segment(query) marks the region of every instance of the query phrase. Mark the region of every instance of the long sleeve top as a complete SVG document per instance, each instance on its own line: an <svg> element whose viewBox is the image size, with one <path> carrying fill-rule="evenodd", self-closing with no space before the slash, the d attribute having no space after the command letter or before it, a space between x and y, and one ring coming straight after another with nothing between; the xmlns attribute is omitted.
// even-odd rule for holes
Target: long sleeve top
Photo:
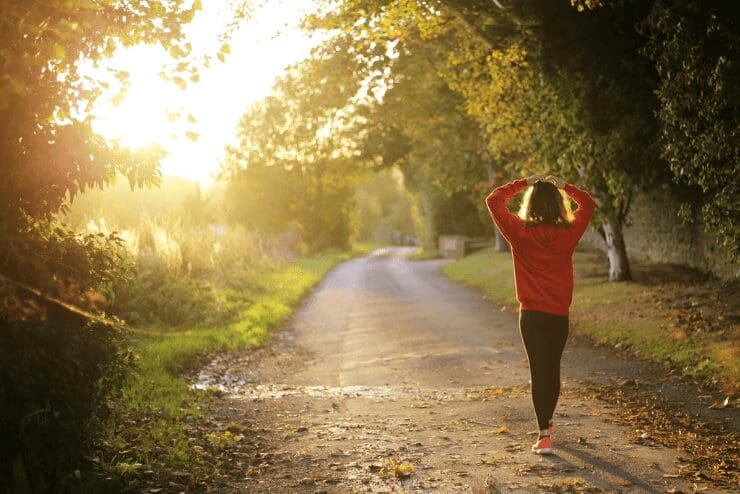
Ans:
<svg viewBox="0 0 740 494"><path fill-rule="evenodd" d="M588 193L570 184L566 185L564 191L579 205L574 214L574 220L569 226L552 226L548 225L526 226L523 220L508 211L506 204L513 196L528 186L525 178L495 188L485 200L492 218L502 234L510 243L512 252L517 300L520 302L520 310L533 310L567 316L572 299L573 283L573 253L590 220L596 205Z"/></svg>

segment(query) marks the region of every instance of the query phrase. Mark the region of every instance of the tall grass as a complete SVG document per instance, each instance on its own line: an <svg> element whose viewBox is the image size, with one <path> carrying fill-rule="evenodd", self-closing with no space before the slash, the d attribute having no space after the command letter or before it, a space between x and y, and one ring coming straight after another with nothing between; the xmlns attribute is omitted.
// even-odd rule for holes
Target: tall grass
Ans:
<svg viewBox="0 0 740 494"><path fill-rule="evenodd" d="M263 272L274 269L283 262L295 258L297 246L289 234L267 238L255 234L238 225L193 225L180 220L154 219L145 215L138 224L119 232L125 243L125 248L121 254L122 261L133 267L130 277L114 286L110 295L110 311L135 326L153 326L175 328L186 325L223 323L236 318L244 301L234 293L258 287ZM108 233L110 229L103 219L87 223L87 231Z"/></svg>
<svg viewBox="0 0 740 494"><path fill-rule="evenodd" d="M271 332L285 321L306 292L318 282L332 266L356 252L333 252L311 257L299 256L300 246L292 233L263 238L239 226L195 226L179 221L145 218L138 224L119 233L127 242L122 256L135 266L130 280L115 287L111 309L131 324L131 343L138 357L135 370L126 381L117 411L110 420L101 454L105 473L125 483L125 489L141 487L142 479L128 470L152 469L162 472L185 470L193 473L195 479L209 469L193 436L202 433L201 421L203 392L192 390L183 375L201 364L203 358L215 353L259 346L268 340ZM102 221L87 225L90 230L107 228Z"/></svg>

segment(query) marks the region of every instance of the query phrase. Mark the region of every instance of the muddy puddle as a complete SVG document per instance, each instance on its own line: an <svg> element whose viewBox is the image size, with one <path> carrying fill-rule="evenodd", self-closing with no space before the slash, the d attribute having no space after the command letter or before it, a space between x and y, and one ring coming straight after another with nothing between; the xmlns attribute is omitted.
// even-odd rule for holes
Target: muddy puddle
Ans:
<svg viewBox="0 0 740 494"><path fill-rule="evenodd" d="M230 365L220 358L216 358L201 370L191 383L192 388L203 390L217 390L235 399L242 399L256 401L297 397L333 399L356 398L365 399L379 402L384 401L407 400L413 402L441 402L475 400L484 401L501 397L517 397L529 394L529 383L510 387L466 387L426 388L404 385L381 385L377 386L363 385L330 386L324 385L299 385L283 383L261 383L251 380L244 367Z"/></svg>

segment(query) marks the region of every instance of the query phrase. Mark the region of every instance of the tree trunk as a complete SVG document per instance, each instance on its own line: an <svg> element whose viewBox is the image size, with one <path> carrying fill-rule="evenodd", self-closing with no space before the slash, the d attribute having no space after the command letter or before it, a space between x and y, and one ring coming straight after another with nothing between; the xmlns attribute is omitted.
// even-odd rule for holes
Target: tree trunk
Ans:
<svg viewBox="0 0 740 494"><path fill-rule="evenodd" d="M609 265L609 281L624 281L632 279L630 268L623 235L621 222L615 218L609 218L602 225L606 246Z"/></svg>
<svg viewBox="0 0 740 494"><path fill-rule="evenodd" d="M497 226L494 225L495 235L495 252L507 252L511 249L507 241L503 236L499 230Z"/></svg>

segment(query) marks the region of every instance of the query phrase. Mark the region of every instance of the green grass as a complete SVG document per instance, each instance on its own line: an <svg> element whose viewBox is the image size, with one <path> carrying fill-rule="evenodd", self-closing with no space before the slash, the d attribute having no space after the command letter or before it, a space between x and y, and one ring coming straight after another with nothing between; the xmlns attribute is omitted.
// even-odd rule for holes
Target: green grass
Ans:
<svg viewBox="0 0 740 494"><path fill-rule="evenodd" d="M441 258L441 254L439 253L438 249L434 248L428 248L420 247L408 258L411 260L418 260L416 261L424 260L437 259Z"/></svg>
<svg viewBox="0 0 740 494"><path fill-rule="evenodd" d="M512 261L509 253L498 253L491 249L484 249L454 262L442 266L442 271L452 280L479 287L489 299L513 308L517 306L514 288Z"/></svg>
<svg viewBox="0 0 740 494"><path fill-rule="evenodd" d="M367 252L370 248L359 246L348 252L334 252L314 257L301 258L273 270L264 272L255 290L229 295L242 297L240 304L246 307L232 324L167 331L162 328L134 331L132 342L138 355L136 370L126 383L120 407L111 419L106 439L109 455L107 467L108 473L123 476L120 470L125 469L126 482L132 482L129 465L143 464L141 470L154 469L185 469L197 473L205 468L200 459L201 453L192 440L194 423L202 414L200 405L208 393L192 390L182 374L201 365L203 356L219 352L232 351L261 345L268 341L272 330L281 327L307 292L320 281L329 270L341 261Z"/></svg>
<svg viewBox="0 0 740 494"><path fill-rule="evenodd" d="M266 273L259 284L260 288L257 294L244 293L243 297L248 300L248 307L240 313L238 320L231 324L213 327L198 327L172 332L161 331L139 332L136 346L139 356L138 373L124 390L125 402L135 409L165 409L174 414L188 398L189 386L180 376L197 362L200 355L222 351L230 351L263 344L269 337L270 330L279 326L289 317L293 309L305 293L319 281L327 271L346 256L338 253L326 256L300 259L275 271Z"/></svg>
<svg viewBox="0 0 740 494"><path fill-rule="evenodd" d="M574 256L575 274L574 296L570 314L571 326L574 331L588 336L601 343L618 344L629 348L637 355L662 363L669 363L679 369L686 375L719 380L728 390L737 385L739 375L736 334L731 329L712 333L692 332L676 323L677 311L665 305L666 291L674 290L673 299L679 298L684 287L667 283L661 284L652 279L650 285L636 281L612 283L606 281L606 264L601 253L578 251ZM514 311L518 306L515 297L511 253L498 253L490 247L441 268L450 279L478 287L491 299ZM643 270L652 268L641 266Z"/></svg>

